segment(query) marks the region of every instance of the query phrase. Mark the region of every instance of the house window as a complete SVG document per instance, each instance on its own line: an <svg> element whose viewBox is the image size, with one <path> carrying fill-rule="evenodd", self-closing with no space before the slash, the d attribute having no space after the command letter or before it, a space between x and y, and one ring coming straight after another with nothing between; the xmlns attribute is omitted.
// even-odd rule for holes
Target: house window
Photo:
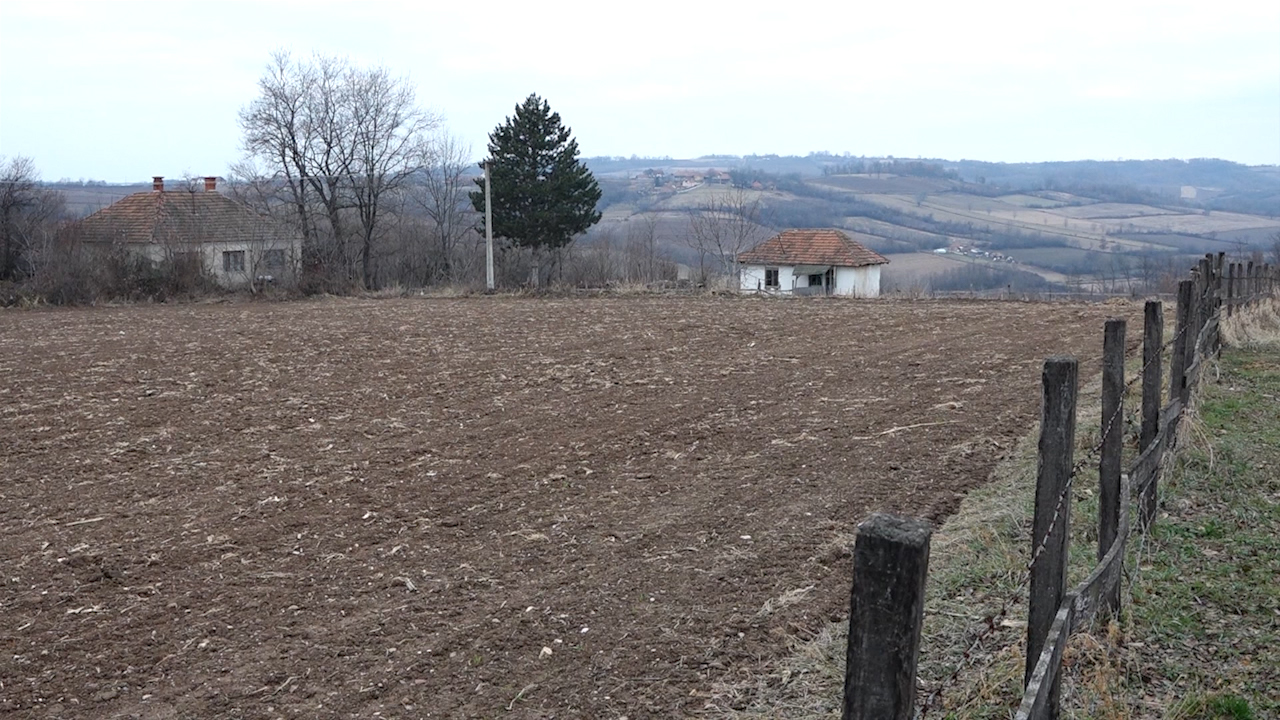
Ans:
<svg viewBox="0 0 1280 720"><path fill-rule="evenodd" d="M222 253L223 269L224 273L239 272L245 271L245 251L241 250L235 251L225 251Z"/></svg>
<svg viewBox="0 0 1280 720"><path fill-rule="evenodd" d="M285 267L285 251L282 249L271 249L265 251L263 255L263 267L266 272L273 275L282 273Z"/></svg>
<svg viewBox="0 0 1280 720"><path fill-rule="evenodd" d="M823 274L820 273L816 274L808 274L808 285L811 287L819 287L823 285Z"/></svg>
<svg viewBox="0 0 1280 720"><path fill-rule="evenodd" d="M765 287L770 288L780 288L779 269L775 268L766 268L765 273Z"/></svg>

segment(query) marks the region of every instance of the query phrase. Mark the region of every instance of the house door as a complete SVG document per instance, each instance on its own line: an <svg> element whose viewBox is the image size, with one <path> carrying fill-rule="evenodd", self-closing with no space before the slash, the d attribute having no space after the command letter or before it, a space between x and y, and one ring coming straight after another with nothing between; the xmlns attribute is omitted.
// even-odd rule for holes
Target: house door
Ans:
<svg viewBox="0 0 1280 720"><path fill-rule="evenodd" d="M834 294L835 290L835 280L834 267L830 267L824 274L824 293L828 295Z"/></svg>

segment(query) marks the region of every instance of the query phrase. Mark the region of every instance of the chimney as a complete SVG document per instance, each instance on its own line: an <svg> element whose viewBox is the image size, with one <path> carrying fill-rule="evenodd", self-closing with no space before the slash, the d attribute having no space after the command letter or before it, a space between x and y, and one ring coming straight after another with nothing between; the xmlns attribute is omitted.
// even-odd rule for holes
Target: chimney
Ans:
<svg viewBox="0 0 1280 720"><path fill-rule="evenodd" d="M164 180L163 176L153 176L153 191L158 192L164 192Z"/></svg>
<svg viewBox="0 0 1280 720"><path fill-rule="evenodd" d="M207 176L203 178L204 180L204 188L205 192L216 192L217 177L213 176Z"/></svg>

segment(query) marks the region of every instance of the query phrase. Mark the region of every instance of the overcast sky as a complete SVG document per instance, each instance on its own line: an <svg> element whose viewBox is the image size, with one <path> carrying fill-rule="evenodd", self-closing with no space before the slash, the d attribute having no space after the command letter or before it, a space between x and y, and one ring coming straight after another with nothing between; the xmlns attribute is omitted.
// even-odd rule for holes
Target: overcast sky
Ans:
<svg viewBox="0 0 1280 720"><path fill-rule="evenodd" d="M1253 164L1280 164L1280 2L1260 0L1009 2L805 2L531 2L163 2L16 2L0 1L0 154L32 156L45 178L145 181L152 176L223 174L241 154L237 112L255 97L256 83L274 49L344 55L356 63L384 65L414 81L422 104L444 115L448 128L482 155L487 134L530 92L540 93L573 129L584 155L802 154L818 150L866 155L1007 161L1218 157Z"/></svg>

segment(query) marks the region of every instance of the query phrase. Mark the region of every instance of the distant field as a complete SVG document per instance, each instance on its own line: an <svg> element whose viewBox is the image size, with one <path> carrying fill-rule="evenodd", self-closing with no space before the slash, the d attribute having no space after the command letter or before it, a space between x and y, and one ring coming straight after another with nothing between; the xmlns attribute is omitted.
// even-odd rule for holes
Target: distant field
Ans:
<svg viewBox="0 0 1280 720"><path fill-rule="evenodd" d="M1069 247L1065 248L1039 248L1019 249L1010 251L1020 264L1041 266L1061 272L1105 260L1113 254L1094 250L1087 250L1079 248Z"/></svg>
<svg viewBox="0 0 1280 720"><path fill-rule="evenodd" d="M1243 242L1270 247L1280 234L1280 227L1269 226L1263 227L1243 229L1216 233L1216 239L1232 243Z"/></svg>
<svg viewBox="0 0 1280 720"><path fill-rule="evenodd" d="M967 265L976 265L1035 273L1050 282L1065 283L1069 278L1064 274L1050 269L1022 263L1012 264L950 253L916 252L912 253L897 253L885 255L891 261L883 272L883 281L887 287L909 285L915 282L925 283L932 276ZM1080 253L1085 251L1074 250Z"/></svg>
<svg viewBox="0 0 1280 720"><path fill-rule="evenodd" d="M1064 205L1065 202L1058 200L1053 200L1031 195L1015 194L1001 196L997 199L1001 202L1010 205L1032 208L1055 208Z"/></svg>
<svg viewBox="0 0 1280 720"><path fill-rule="evenodd" d="M1232 249L1228 241L1202 237L1169 233L1143 234L1132 234L1120 233L1116 237L1150 243L1153 250L1165 250L1191 253L1214 252Z"/></svg>
<svg viewBox="0 0 1280 720"><path fill-rule="evenodd" d="M1154 215L1181 214L1178 211L1144 205L1120 203L1094 203L1080 206L1067 206L1059 209L1058 213L1072 218L1089 219L1105 219L1138 217Z"/></svg>
<svg viewBox="0 0 1280 720"><path fill-rule="evenodd" d="M941 179L889 175L839 175L825 176L811 180L812 184L842 189L860 193L881 194L887 193L900 194L913 194L921 192L945 192L954 189L956 183Z"/></svg>
<svg viewBox="0 0 1280 720"><path fill-rule="evenodd" d="M931 217L935 220L967 225L998 232L1036 233L1064 238L1069 244L1089 248L1099 247L1104 239L1100 232L1090 232L1079 225L1085 221L1073 221L1050 210L1030 210L1000 203L991 199L953 194L930 196L918 205L915 199L897 195L883 195L865 196L865 200L911 214ZM1138 251L1146 246L1142 243L1125 240L1109 242ZM1064 219L1068 227L1063 227Z"/></svg>
<svg viewBox="0 0 1280 720"><path fill-rule="evenodd" d="M862 217L848 217L844 218L843 229L878 237L925 243L948 243L948 236L914 229L878 220Z"/></svg>
<svg viewBox="0 0 1280 720"><path fill-rule="evenodd" d="M738 190L726 185L705 185L679 192L661 201L659 206L664 210L686 210L696 208L718 198L723 198L737 192L743 193L747 200L762 200L769 198L776 200L786 198L787 194L774 191Z"/></svg>
<svg viewBox="0 0 1280 720"><path fill-rule="evenodd" d="M1222 212L1214 212L1208 215L1201 213L1169 214L1130 218L1122 220L1105 220L1101 221L1120 231L1147 230L1183 234L1207 235L1214 232L1219 233L1239 231L1250 231L1262 233L1280 231L1280 221L1256 216Z"/></svg>
<svg viewBox="0 0 1280 720"><path fill-rule="evenodd" d="M915 252L913 253L899 253L889 254L885 256L891 262L885 271L897 273L915 273L921 275L930 275L940 273L967 263L972 263L974 260L951 254L940 254L929 252Z"/></svg>

